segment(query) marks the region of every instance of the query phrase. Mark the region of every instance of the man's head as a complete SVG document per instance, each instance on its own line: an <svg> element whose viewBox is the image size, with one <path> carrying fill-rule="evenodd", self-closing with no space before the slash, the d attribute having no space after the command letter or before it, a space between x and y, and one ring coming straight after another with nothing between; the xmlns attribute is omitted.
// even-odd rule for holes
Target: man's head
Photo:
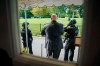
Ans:
<svg viewBox="0 0 100 66"><path fill-rule="evenodd" d="M22 22L22 26L24 29L26 25L27 29L29 24L28 22L24 22L23 24Z"/></svg>
<svg viewBox="0 0 100 66"><path fill-rule="evenodd" d="M51 17L52 22L53 21L57 21L57 17L58 18L56 14L52 14Z"/></svg>
<svg viewBox="0 0 100 66"><path fill-rule="evenodd" d="M75 25L76 24L76 20L74 19L70 21L68 25L68 26Z"/></svg>

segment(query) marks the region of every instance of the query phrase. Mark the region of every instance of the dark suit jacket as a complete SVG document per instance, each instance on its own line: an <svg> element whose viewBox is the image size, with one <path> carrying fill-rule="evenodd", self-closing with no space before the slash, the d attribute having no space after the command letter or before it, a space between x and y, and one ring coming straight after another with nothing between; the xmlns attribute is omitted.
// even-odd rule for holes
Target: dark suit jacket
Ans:
<svg viewBox="0 0 100 66"><path fill-rule="evenodd" d="M61 36L62 35L64 31L63 30L63 24L61 24L57 22L53 22L46 24L43 28L41 32L41 35L46 35L46 46L44 46L50 50L61 50L63 48L63 44Z"/></svg>

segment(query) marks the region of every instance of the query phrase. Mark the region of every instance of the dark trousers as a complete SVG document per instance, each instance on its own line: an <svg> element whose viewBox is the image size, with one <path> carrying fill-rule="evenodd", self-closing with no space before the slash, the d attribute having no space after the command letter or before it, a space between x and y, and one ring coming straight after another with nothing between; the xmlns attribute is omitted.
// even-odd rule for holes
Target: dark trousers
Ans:
<svg viewBox="0 0 100 66"><path fill-rule="evenodd" d="M31 54L33 54L32 47L32 41L28 41L28 46L30 55ZM23 42L24 49L25 48L27 47L26 42Z"/></svg>
<svg viewBox="0 0 100 66"><path fill-rule="evenodd" d="M67 60L73 61L74 53L75 48L74 39L70 39L67 43L65 47L65 51L64 58L65 61L69 61ZM69 53L70 51L70 56L68 58Z"/></svg>
<svg viewBox="0 0 100 66"><path fill-rule="evenodd" d="M69 59L71 61L73 61L74 54L74 50L73 46L67 46L69 47L65 48L64 60L67 61L68 61L68 56L70 50L70 54Z"/></svg>
<svg viewBox="0 0 100 66"><path fill-rule="evenodd" d="M53 58L58 59L60 54L61 50L48 50L48 52L47 56L53 56Z"/></svg>

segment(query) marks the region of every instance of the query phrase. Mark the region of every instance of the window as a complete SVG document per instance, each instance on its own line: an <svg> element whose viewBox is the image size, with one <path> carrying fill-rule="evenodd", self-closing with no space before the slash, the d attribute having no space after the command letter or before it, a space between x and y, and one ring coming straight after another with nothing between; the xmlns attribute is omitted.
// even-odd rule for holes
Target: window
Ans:
<svg viewBox="0 0 100 66"><path fill-rule="evenodd" d="M99 27L99 18L98 20L97 15L99 15L97 11L98 11L97 9L96 12L92 11L92 10L96 10L94 8L96 8L93 6L96 5L97 4L93 1L90 1L93 3L89 3L89 0L86 0L85 3L85 4L89 4L88 5L86 8L85 21L83 27L84 25L83 31L84 33L82 35L82 44L81 46L82 50L80 62L80 66L91 66L95 65L97 66L99 63L99 58L97 58L99 54L99 50L96 49L99 49L100 45L99 47L100 44L98 43L99 41L99 36L100 32ZM19 36L20 34L19 29L18 18L16 16L18 15L17 6L17 0L11 0L13 1L9 0L10 1L6 0L0 0L1 1L2 1L0 5L1 5L1 9L2 7L6 7L7 8L3 8L2 10L0 10L2 14L0 15L4 14L3 17L3 21L2 19L0 23L1 31L4 26L3 32L2 30L1 32L1 36L0 34L1 38L0 36L1 42L0 47L4 48L8 51L9 55L14 55L14 57L17 53L19 55L17 51L18 50L20 49L18 45L20 45ZM40 59L37 61L34 58L33 60L34 61L35 60L35 62L33 62L30 59L31 58L30 56L28 57L23 56L20 60L18 60L16 64L19 64L15 66L31 66L33 65L40 66L41 64L42 63L42 65L45 64L46 64L50 66L57 66L57 65L57 63L53 63L55 62L52 59L51 61L53 61L52 63L50 62L49 62L50 60L47 61L47 62L44 63L44 60L41 60L42 62L38 63L40 62L38 62ZM23 63L19 63L19 61L21 61L24 62ZM2 39L2 34L4 36L3 38L5 39ZM67 64L67 62L65 66L70 66L69 65L67 65ZM31 63L33 63L32 65L28 65ZM98 29L98 33L97 31L96 33L97 30L94 29ZM30 58L28 59L24 59L26 58ZM26 61L28 64L25 63ZM25 61L22 61L23 59ZM54 65L52 64L56 64L56 65ZM7 13L2 13L5 12ZM93 9L92 7L93 7L94 7ZM4 35L5 33L5 37ZM88 39L87 37L88 35ZM61 66L63 66L62 64ZM87 12L88 11L90 12ZM90 18L87 18L88 17ZM93 18L95 19L92 19ZM94 51L91 51L92 50Z"/></svg>
<svg viewBox="0 0 100 66"><path fill-rule="evenodd" d="M77 61L79 45L77 44L80 44L81 31L82 27L83 15L83 1L81 0L77 1L67 0L69 1L65 0L49 0L51 1L47 0L38 0L32 1L34 0L29 0L23 1L25 0L19 0L18 7L19 5L19 20L20 30L21 30L23 22L28 22L29 24L28 26L32 33L33 40L32 45L32 47L33 55L37 56L44 57L46 58L47 54L46 55L47 51L44 47L45 47L45 37L43 37L40 35L41 31L41 30L44 25L45 24L51 21L50 18L52 13L56 13L58 16L58 22L61 22L65 27L69 22L68 20L72 19L76 19L77 23L76 25L78 26L79 30L78 37L76 39L76 45L75 50L74 61ZM59 60L63 61L64 57L64 51L65 49L63 48L61 51L60 55ZM21 52L24 53L30 53L28 52L22 52L26 50L22 48L24 47L23 46L22 42L23 42L21 39ZM27 39L28 40L29 39L26 38L26 43L28 43ZM25 26L27 26L27 23L25 23ZM27 50L29 50L27 46L26 49ZM64 42L64 47L65 47L66 42L65 44ZM26 35L27 38L29 36ZM61 37L64 38L64 36ZM28 44L25 45L28 46ZM28 31L27 29L26 32ZM26 27L25 28L26 30ZM21 38L22 40L22 37Z"/></svg>

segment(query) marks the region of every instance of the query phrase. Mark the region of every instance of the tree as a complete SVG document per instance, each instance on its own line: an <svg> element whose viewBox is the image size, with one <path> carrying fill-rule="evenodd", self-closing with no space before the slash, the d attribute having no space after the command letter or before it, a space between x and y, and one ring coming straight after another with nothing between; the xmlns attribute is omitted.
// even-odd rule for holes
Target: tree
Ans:
<svg viewBox="0 0 100 66"><path fill-rule="evenodd" d="M19 14L21 18L25 18L24 10L22 9L20 9L19 12Z"/></svg>
<svg viewBox="0 0 100 66"><path fill-rule="evenodd" d="M32 7L30 6L29 6L26 12L27 12L27 18L30 18L34 16L31 11L32 11Z"/></svg>
<svg viewBox="0 0 100 66"><path fill-rule="evenodd" d="M49 11L46 5L42 7L42 17L45 18L49 18L50 16L50 15Z"/></svg>
<svg viewBox="0 0 100 66"><path fill-rule="evenodd" d="M58 14L58 7L53 4L53 5L48 8L50 14L54 14L52 13Z"/></svg>
<svg viewBox="0 0 100 66"><path fill-rule="evenodd" d="M69 17L80 18L78 17L82 18L83 16L83 6L81 5L75 5L73 4L68 6L69 10L67 14L68 16Z"/></svg>
<svg viewBox="0 0 100 66"><path fill-rule="evenodd" d="M63 3L59 8L61 13L66 13L65 9L66 11L66 7Z"/></svg>
<svg viewBox="0 0 100 66"><path fill-rule="evenodd" d="M46 0L34 0L36 1L32 0L19 0L18 4L19 2L19 7L24 8L19 12L21 12L20 15L21 17L26 18L24 17L25 15L26 12L28 18L33 17L33 15L30 9L28 11L27 6L29 8L31 4L44 2ZM38 16L40 16L40 13L38 13ZM25 12L22 10L27 10ZM23 15L23 13L24 13L24 14Z"/></svg>
<svg viewBox="0 0 100 66"><path fill-rule="evenodd" d="M63 18L66 16L66 7L63 3L61 6L58 6L59 11L58 9L60 17Z"/></svg>
<svg viewBox="0 0 100 66"><path fill-rule="evenodd" d="M40 18L46 18L50 17L50 14L48 9L47 6L42 6L44 7L36 7L32 9L32 15L33 13L35 17Z"/></svg>
<svg viewBox="0 0 100 66"><path fill-rule="evenodd" d="M79 12L81 19L83 17L84 9L83 10L83 6L82 4L79 8Z"/></svg>
<svg viewBox="0 0 100 66"><path fill-rule="evenodd" d="M31 11L34 16L34 17L41 18L42 12L42 8L37 6L38 7L33 8L32 11Z"/></svg>
<svg viewBox="0 0 100 66"><path fill-rule="evenodd" d="M27 15L27 18L30 18L34 16L31 11L31 10L30 6L26 11ZM20 12L20 17L25 18L25 16L24 9L20 9L19 14Z"/></svg>

